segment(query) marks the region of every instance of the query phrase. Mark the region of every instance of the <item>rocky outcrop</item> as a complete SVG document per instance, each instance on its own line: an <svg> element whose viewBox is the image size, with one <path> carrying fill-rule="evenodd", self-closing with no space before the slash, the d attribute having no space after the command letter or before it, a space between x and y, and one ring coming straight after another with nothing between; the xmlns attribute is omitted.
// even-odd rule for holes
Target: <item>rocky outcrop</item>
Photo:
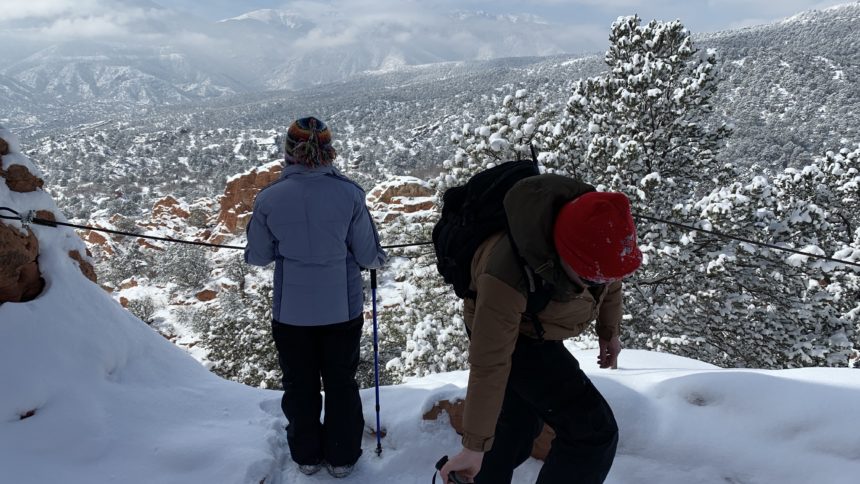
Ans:
<svg viewBox="0 0 860 484"><path fill-rule="evenodd" d="M86 230L88 231L80 231L82 239L92 246L99 246L104 253L108 255L113 255L115 252L107 238L99 232Z"/></svg>
<svg viewBox="0 0 860 484"><path fill-rule="evenodd" d="M209 242L220 243L229 235L235 235L244 230L252 213L255 197L264 188L279 179L282 169L280 162L274 162L229 179L223 196L219 199L220 209L217 221L219 228L208 238ZM422 214L434 208L434 191L426 181L413 177L400 176L391 178L373 188L367 195L367 202L378 223L387 223L404 214Z"/></svg>
<svg viewBox="0 0 860 484"><path fill-rule="evenodd" d="M404 214L419 214L424 213L434 208L434 191L425 181L413 177L399 176L390 179L376 186L368 193L367 201L377 220L381 223L388 223Z"/></svg>
<svg viewBox="0 0 860 484"><path fill-rule="evenodd" d="M372 204L380 203L389 205L398 203L398 201L405 199L425 198L434 196L434 191L425 181L414 177L398 176L380 184L373 188L368 195L368 202Z"/></svg>
<svg viewBox="0 0 860 484"><path fill-rule="evenodd" d="M464 400L458 399L453 402L446 400L439 401L432 409L423 415L423 420L435 420L444 412L448 414L452 426L458 434L462 434L463 430L463 422ZM545 460L550 448L555 435L554 431L548 426L544 425L543 431L534 442L531 455L536 459Z"/></svg>
<svg viewBox="0 0 860 484"><path fill-rule="evenodd" d="M190 213L182 208L180 202L171 196L166 196L155 203L153 207L152 216L153 221L169 218L173 218L173 217L186 220L190 217Z"/></svg>
<svg viewBox="0 0 860 484"><path fill-rule="evenodd" d="M39 253L39 241L33 231L27 226L25 231L15 226L0 222L0 303L9 302L26 302L34 299L44 290L45 282L41 275L38 259ZM41 190L44 185L44 181L30 171L34 168L27 159L18 153L10 154L12 148L6 140L0 138L0 177L12 193L27 193L26 197L33 197L28 193ZM83 275L95 283L97 279L88 251L86 256L77 250L72 250L67 253L78 265ZM51 210L42 209L35 212L36 218L49 222L57 222L57 215ZM4 168L10 157L16 158L15 163Z"/></svg>
<svg viewBox="0 0 860 484"><path fill-rule="evenodd" d="M195 295L196 299L202 302L206 302L214 300L217 296L217 292L210 289L206 289L199 292Z"/></svg>
<svg viewBox="0 0 860 484"><path fill-rule="evenodd" d="M78 265L83 275L88 279L94 283L97 283L97 276L94 268L92 264L81 255L79 251L73 250L69 252L69 256L78 263Z"/></svg>
<svg viewBox="0 0 860 484"><path fill-rule="evenodd" d="M38 265L39 244L35 235L28 227L25 234L19 228L0 222L0 303L9 302L22 302L34 299L43 291L44 283ZM0 137L0 177L13 192L27 192L34 191L43 185L42 180L30 173L26 166L15 164L4 170L3 158L10 154L10 144L4 139ZM40 217L46 214L40 211Z"/></svg>
<svg viewBox="0 0 860 484"><path fill-rule="evenodd" d="M4 178L5 182L9 189L15 192L31 192L42 188L44 183L42 179L30 173L27 167L15 164L10 166L5 171L2 167L2 163L0 163L0 177Z"/></svg>
<svg viewBox="0 0 860 484"><path fill-rule="evenodd" d="M39 244L35 234L28 228L25 236L18 228L0 222L0 303L7 302L25 302L36 298L42 291L44 287L44 281L41 276L38 264Z"/></svg>
<svg viewBox="0 0 860 484"><path fill-rule="evenodd" d="M244 174L233 177L229 179L223 196L219 198L220 209L217 221L223 230L231 234L236 234L245 229L253 209L253 205L256 195L264 188L278 179L282 171L282 166L280 162L273 162L254 169Z"/></svg>
<svg viewBox="0 0 860 484"><path fill-rule="evenodd" d="M120 290L124 290L136 287L138 287L139 284L137 280L133 277L130 278L122 281L121 280L119 287Z"/></svg>

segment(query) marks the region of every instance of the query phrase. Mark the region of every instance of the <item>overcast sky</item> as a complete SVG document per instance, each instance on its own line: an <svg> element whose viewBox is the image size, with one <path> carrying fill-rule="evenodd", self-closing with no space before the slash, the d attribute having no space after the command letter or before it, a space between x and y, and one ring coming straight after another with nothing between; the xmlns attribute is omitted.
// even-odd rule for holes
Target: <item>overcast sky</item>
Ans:
<svg viewBox="0 0 860 484"><path fill-rule="evenodd" d="M694 33L731 29L769 22L803 11L853 2L813 0L479 0L229 0L0 0L0 40L6 37L7 50L16 35L29 40L52 41L79 38L138 36L170 35L173 40L180 36L192 43L196 37L206 38L205 28L191 19L175 17L169 11L181 11L207 22L236 16L256 9L275 8L302 12L318 20L339 11L337 29L365 28L379 19L407 26L420 26L426 31L436 22L445 22L444 15L454 11L483 11L496 14L529 14L539 16L550 24L546 31L558 34L556 44L569 53L595 52L604 51L610 24L619 16L637 13L646 21L651 19L670 20L679 19ZM4 57L3 48L0 44L0 60ZM344 26L344 21L356 24Z"/></svg>
<svg viewBox="0 0 860 484"><path fill-rule="evenodd" d="M679 18L694 31L705 32L735 28L768 22L806 10L823 8L852 2L845 0L828 1L816 0L518 0L419 0L422 5L432 5L439 10L482 10L493 13L534 14L562 24L568 22L593 24L597 28L607 28L617 16L635 13L646 19L672 20ZM162 0L161 5L177 7L210 19L228 18L257 8L290 8L291 4L310 2L286 2L282 0ZM312 2L332 6L358 3L384 10L394 4L412 3L407 0L383 0L367 1L343 0Z"/></svg>

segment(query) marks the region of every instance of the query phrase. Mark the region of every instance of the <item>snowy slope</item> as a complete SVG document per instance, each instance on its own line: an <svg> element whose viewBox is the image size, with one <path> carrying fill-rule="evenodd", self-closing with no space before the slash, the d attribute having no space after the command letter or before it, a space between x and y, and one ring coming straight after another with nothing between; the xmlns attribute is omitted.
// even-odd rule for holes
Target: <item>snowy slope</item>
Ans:
<svg viewBox="0 0 860 484"><path fill-rule="evenodd" d="M114 302L104 290L85 279L66 252L83 247L81 239L70 229L33 226L40 243L39 263L47 290L33 302L0 304L0 483L181 482L257 482L272 473L281 425L270 410L279 408L275 396L219 379ZM0 205L19 210L56 209L46 192L14 193L0 182ZM4 165L23 164L35 172L28 160L17 153L17 144L7 131L0 129L0 137L11 142L12 154L3 157Z"/></svg>

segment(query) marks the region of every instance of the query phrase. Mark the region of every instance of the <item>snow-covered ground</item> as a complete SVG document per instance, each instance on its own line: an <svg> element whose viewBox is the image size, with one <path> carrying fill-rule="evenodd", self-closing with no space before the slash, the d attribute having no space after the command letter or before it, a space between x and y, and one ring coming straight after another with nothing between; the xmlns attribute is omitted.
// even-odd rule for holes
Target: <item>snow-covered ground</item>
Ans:
<svg viewBox="0 0 860 484"><path fill-rule="evenodd" d="M83 249L83 243L71 229L33 226L40 243L39 265L47 284L44 293L33 302L0 304L0 483L20 484L33 483L267 483L274 484L328 482L331 478L324 472L308 477L300 475L288 457L279 404L280 392L254 389L220 379L126 311L101 288L85 279L67 251ZM845 369L812 369L773 371L719 369L703 363L666 354L629 350L622 353L618 370L597 370L595 351L571 349L614 408L621 430L619 453L608 483L854 484L860 480L860 371ZM386 484L429 483L436 459L459 450L459 438L444 419L423 422L422 415L437 401L465 396L466 372L454 372L412 380L403 385L382 388L382 423L387 432L382 457L374 455L375 439L368 433L357 471L341 482ZM14 193L0 182L0 204L22 212L31 209L58 210L46 192ZM4 166L19 163L36 172L8 132L0 129L0 137L12 141L13 154L4 157ZM533 483L541 463L530 460L516 472L515 483ZM367 423L374 422L374 393L371 388L362 392Z"/></svg>

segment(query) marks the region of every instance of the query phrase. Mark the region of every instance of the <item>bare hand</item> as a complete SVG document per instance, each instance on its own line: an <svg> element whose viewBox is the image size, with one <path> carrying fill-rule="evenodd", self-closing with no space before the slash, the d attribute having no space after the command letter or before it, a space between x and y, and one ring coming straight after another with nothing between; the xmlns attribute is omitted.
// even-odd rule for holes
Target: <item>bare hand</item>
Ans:
<svg viewBox="0 0 860 484"><path fill-rule="evenodd" d="M484 453L464 448L461 452L450 459L439 471L444 483L448 483L448 475L455 472L457 476L466 482L472 482L475 477L480 471Z"/></svg>
<svg viewBox="0 0 860 484"><path fill-rule="evenodd" d="M614 336L609 340L605 340L599 337L599 350L598 363L600 368L608 368L617 369L617 364L618 356L621 350L621 344L618 336Z"/></svg>

